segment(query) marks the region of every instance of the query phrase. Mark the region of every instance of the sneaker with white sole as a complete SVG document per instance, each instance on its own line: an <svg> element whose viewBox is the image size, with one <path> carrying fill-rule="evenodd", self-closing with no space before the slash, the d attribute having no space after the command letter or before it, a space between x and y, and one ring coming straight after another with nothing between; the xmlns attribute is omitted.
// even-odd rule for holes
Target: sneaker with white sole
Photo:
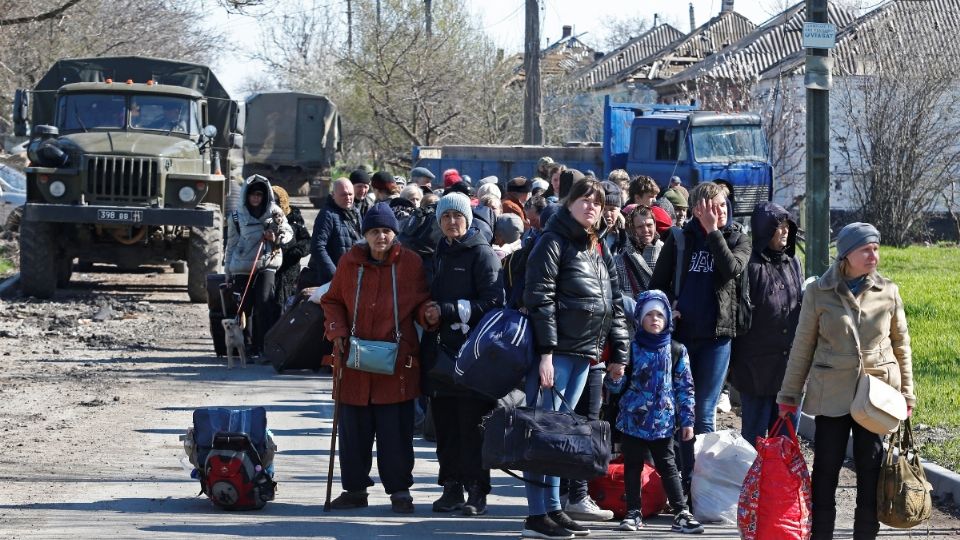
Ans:
<svg viewBox="0 0 960 540"><path fill-rule="evenodd" d="M571 518L575 520L588 521L608 521L614 518L614 514L612 511L599 508L595 501L588 496L580 501L574 502L568 501L564 508L564 512Z"/></svg>
<svg viewBox="0 0 960 540"><path fill-rule="evenodd" d="M687 534L699 534L704 532L704 528L700 522L696 520L692 514L688 511L681 511L675 515L672 527L672 531Z"/></svg>
<svg viewBox="0 0 960 540"><path fill-rule="evenodd" d="M717 405L717 409L723 413L727 413L731 412L732 408L729 391L724 389L721 393L718 399Z"/></svg>
<svg viewBox="0 0 960 540"><path fill-rule="evenodd" d="M617 528L617 530L624 531L637 531L644 527L641 512L640 510L629 510L626 515Z"/></svg>

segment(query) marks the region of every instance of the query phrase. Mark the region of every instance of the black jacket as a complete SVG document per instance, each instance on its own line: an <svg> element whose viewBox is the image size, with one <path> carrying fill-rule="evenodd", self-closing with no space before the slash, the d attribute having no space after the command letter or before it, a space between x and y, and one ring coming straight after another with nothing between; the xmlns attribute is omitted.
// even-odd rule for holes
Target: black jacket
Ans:
<svg viewBox="0 0 960 540"><path fill-rule="evenodd" d="M297 292L297 283L300 271L300 260L310 253L310 244L311 234L307 229L299 208L291 208L291 212L286 217L294 233L292 241L281 245L282 255L282 262L276 274L276 299L279 305L283 306L288 297Z"/></svg>
<svg viewBox="0 0 960 540"><path fill-rule="evenodd" d="M345 254L361 239L359 217L354 209L344 210L335 203L333 197L328 197L326 205L317 217L313 227L310 267L314 272L314 279L319 284L331 282L338 261Z"/></svg>
<svg viewBox="0 0 960 540"><path fill-rule="evenodd" d="M629 337L614 259L604 249L602 254L589 248L589 237L581 225L576 222L566 207L561 207L550 220L529 256L526 269L524 303L529 311L537 352L565 354L600 360L606 342L610 343L610 362L627 364Z"/></svg>
<svg viewBox="0 0 960 540"><path fill-rule="evenodd" d="M794 256L797 226L793 221L789 221L790 230L786 249L781 253L771 251L767 247L780 221L789 218L787 211L775 204L767 202L757 205L752 216L753 248L747 268L753 309L752 323L749 332L733 340L730 373L731 383L740 391L757 396L775 396L782 384L788 358L798 322L801 304L803 273L798 259Z"/></svg>
<svg viewBox="0 0 960 540"><path fill-rule="evenodd" d="M738 224L730 222L725 228L706 235L706 243L714 261L715 296L718 308L716 327L714 331L715 337L734 337L736 330L736 312L738 299L736 289L737 279L745 269L751 250L749 239ZM649 285L649 289L658 289L664 291L672 302L676 300L673 285L677 260L676 245L673 234L666 236ZM682 228L685 249L681 259L684 263L680 278L681 290L689 268L692 246L695 242L695 234L703 234L702 228L699 232L694 229L702 226L697 219L692 219ZM680 326L684 322L681 313Z"/></svg>

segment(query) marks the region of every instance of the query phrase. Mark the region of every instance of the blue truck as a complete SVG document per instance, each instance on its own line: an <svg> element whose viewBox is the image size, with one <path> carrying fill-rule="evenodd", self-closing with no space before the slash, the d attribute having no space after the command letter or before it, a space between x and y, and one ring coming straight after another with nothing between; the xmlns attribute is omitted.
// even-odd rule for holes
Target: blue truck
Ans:
<svg viewBox="0 0 960 540"><path fill-rule="evenodd" d="M579 143L564 146L500 145L463 145L414 147L413 166L426 167L440 177L444 169L454 168L475 178L495 175L502 181L517 176L534 177L538 160L545 155L570 168L593 172L602 179L613 169L626 169L631 176L641 174L651 176L665 189L671 176L678 176L688 189L702 181L724 181L733 187L735 216L749 215L757 202L770 200L772 193L772 168L759 115L752 113L722 113L700 110L695 106L655 105L613 102L608 95L604 103L603 142Z"/></svg>

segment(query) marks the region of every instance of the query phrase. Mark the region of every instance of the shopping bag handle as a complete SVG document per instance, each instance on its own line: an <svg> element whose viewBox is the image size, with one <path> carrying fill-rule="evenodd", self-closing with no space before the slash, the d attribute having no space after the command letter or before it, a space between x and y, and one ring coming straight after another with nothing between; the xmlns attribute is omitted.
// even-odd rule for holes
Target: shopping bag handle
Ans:
<svg viewBox="0 0 960 540"><path fill-rule="evenodd" d="M798 437L792 421L789 417L781 416L776 421L770 431L771 436L775 436L780 433L781 428L786 425L791 440L799 443Z"/></svg>

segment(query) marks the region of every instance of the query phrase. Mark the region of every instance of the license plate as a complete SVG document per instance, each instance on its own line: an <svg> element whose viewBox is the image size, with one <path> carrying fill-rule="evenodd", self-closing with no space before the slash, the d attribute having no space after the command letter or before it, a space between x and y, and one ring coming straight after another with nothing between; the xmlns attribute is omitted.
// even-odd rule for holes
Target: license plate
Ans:
<svg viewBox="0 0 960 540"><path fill-rule="evenodd" d="M98 209L98 215L97 220L101 222L141 223L143 216L142 211L136 210L116 210Z"/></svg>

